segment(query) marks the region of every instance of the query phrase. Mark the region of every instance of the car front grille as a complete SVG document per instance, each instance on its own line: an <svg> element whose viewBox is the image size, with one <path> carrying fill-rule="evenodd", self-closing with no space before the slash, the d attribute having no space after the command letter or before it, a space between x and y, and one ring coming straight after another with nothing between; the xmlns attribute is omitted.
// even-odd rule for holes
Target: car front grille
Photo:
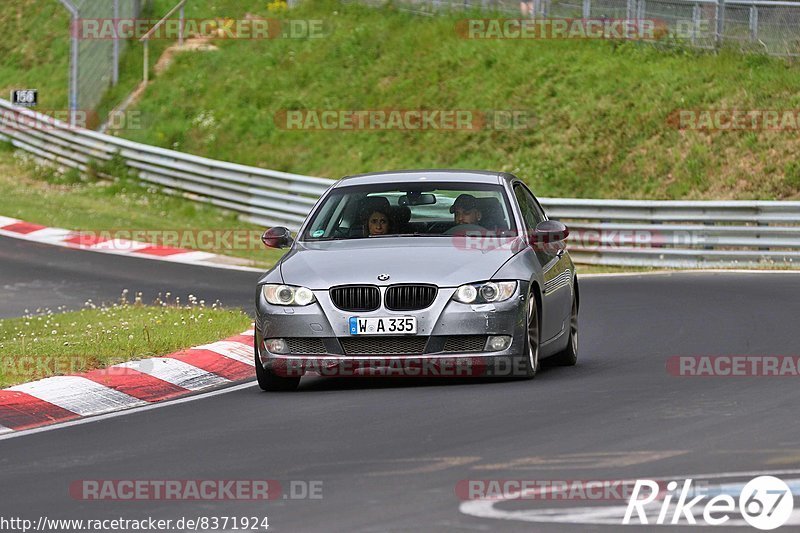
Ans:
<svg viewBox="0 0 800 533"><path fill-rule="evenodd" d="M325 346L322 339L313 337L302 337L298 338L285 338L291 354L325 354L326 352Z"/></svg>
<svg viewBox="0 0 800 533"><path fill-rule="evenodd" d="M346 355L419 355L424 353L428 337L422 336L364 336L366 337L348 338L339 338Z"/></svg>
<svg viewBox="0 0 800 533"><path fill-rule="evenodd" d="M430 306L436 298L437 291L437 287L430 285L395 285L390 287L386 290L385 297L385 308L396 311L407 311L424 309Z"/></svg>
<svg viewBox="0 0 800 533"><path fill-rule="evenodd" d="M445 352L461 353L468 352L479 352L484 350L487 338L485 335L459 335L457 336L450 336L446 339L443 350Z"/></svg>
<svg viewBox="0 0 800 533"><path fill-rule="evenodd" d="M376 309L380 306L380 293L378 288L374 286L355 286L349 286L335 287L330 289L330 294L333 304L338 308L347 311L372 311Z"/></svg>

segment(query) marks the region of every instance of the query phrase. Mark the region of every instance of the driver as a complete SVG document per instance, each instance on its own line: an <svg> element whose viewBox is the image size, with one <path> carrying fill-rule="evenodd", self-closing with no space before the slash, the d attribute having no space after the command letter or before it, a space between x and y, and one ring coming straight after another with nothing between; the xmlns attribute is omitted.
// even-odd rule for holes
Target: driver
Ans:
<svg viewBox="0 0 800 533"><path fill-rule="evenodd" d="M482 212L478 207L478 203L475 197L469 194L460 194L448 211L454 214L454 221L456 225L478 225L482 217Z"/></svg>

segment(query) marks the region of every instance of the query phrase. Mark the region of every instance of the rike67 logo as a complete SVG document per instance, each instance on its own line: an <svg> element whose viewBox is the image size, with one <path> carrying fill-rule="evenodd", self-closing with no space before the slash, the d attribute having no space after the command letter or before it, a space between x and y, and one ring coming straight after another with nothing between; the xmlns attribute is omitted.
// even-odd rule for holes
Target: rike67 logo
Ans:
<svg viewBox="0 0 800 533"><path fill-rule="evenodd" d="M630 498L622 524L693 525L698 523L698 513L704 525L718 526L727 524L732 516L740 515L748 525L761 530L772 530L784 525L792 514L794 504L792 490L783 480L772 476L759 476L746 483L735 499L732 490L725 491L715 494L695 490L692 485L692 479L685 480L678 493L678 482L672 481L667 484L667 493L659 491L659 484L653 480L637 480Z"/></svg>

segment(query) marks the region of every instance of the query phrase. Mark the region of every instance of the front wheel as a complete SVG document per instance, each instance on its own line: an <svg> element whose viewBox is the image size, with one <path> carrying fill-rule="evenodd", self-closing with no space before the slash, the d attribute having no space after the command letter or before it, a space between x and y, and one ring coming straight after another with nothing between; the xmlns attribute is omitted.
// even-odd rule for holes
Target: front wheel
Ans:
<svg viewBox="0 0 800 533"><path fill-rule="evenodd" d="M538 313L538 307L533 293L530 292L526 304L526 333L522 366L525 379L531 379L535 377L539 369L540 364L539 359L540 335Z"/></svg>
<svg viewBox="0 0 800 533"><path fill-rule="evenodd" d="M286 377L275 374L272 370L264 368L260 360L258 347L255 345L255 359L256 375L259 386L262 390L271 392L278 391L294 391L298 387L301 377Z"/></svg>
<svg viewBox="0 0 800 533"><path fill-rule="evenodd" d="M577 299L573 298L570 320L569 342L566 348L554 356L551 360L556 364L562 366L573 366L577 363L578 345L578 310Z"/></svg>

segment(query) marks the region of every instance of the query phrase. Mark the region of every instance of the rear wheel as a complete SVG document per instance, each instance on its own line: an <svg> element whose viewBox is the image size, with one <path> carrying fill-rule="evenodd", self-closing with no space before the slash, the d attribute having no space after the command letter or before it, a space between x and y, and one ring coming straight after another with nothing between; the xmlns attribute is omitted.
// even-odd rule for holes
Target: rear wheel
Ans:
<svg viewBox="0 0 800 533"><path fill-rule="evenodd" d="M540 364L539 360L540 336L538 313L538 307L533 292L529 293L526 305L526 334L524 350L523 370L525 379L533 379L538 372Z"/></svg>
<svg viewBox="0 0 800 533"><path fill-rule="evenodd" d="M264 368L260 360L258 346L255 346L255 359L256 375L259 386L262 390L271 392L278 391L294 391L298 387L300 380L300 376L294 377L289 377L279 376L269 369Z"/></svg>
<svg viewBox="0 0 800 533"><path fill-rule="evenodd" d="M578 345L578 310L577 299L573 298L570 320L569 342L566 348L551 358L555 364L562 366L572 366L577 363Z"/></svg>

